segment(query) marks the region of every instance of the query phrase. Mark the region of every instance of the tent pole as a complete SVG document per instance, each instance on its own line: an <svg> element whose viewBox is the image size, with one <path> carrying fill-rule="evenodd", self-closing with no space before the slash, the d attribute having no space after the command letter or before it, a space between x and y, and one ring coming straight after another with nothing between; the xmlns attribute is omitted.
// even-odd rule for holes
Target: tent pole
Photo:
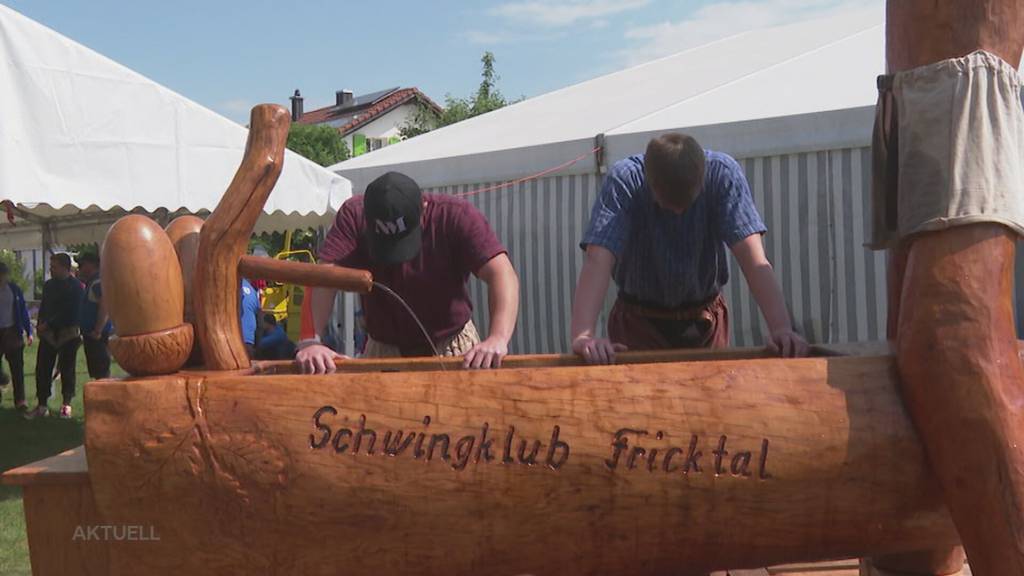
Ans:
<svg viewBox="0 0 1024 576"><path fill-rule="evenodd" d="M49 263L53 248L52 237L52 228L49 220L44 220L41 222L42 240L42 263L44 275L44 281L49 278Z"/></svg>

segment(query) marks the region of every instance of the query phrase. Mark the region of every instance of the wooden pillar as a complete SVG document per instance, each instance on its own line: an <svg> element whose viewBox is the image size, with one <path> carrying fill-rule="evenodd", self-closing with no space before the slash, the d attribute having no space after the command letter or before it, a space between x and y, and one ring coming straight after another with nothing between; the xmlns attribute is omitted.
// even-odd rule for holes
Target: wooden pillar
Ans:
<svg viewBox="0 0 1024 576"><path fill-rule="evenodd" d="M975 576L1024 576L1024 452L1024 424L1020 408L1024 402L1024 372L1014 350L1012 291L1015 238L1002 225L982 223L917 235L905 240L894 257L896 277L902 276L895 335L902 393L968 554ZM982 49L994 53L1017 68L1024 43L1024 5L1016 0L889 0L887 4L887 60L890 73L908 70ZM940 574L941 553L932 571L918 574Z"/></svg>

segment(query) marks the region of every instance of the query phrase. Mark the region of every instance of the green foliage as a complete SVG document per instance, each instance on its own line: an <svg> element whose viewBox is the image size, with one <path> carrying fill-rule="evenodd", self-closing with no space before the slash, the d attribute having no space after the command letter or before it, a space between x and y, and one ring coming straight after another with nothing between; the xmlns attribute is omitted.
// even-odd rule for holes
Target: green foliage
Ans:
<svg viewBox="0 0 1024 576"><path fill-rule="evenodd" d="M342 136L336 129L326 125L312 125L292 124L290 128L287 143L287 148L322 166L329 166L347 159L351 156L348 147Z"/></svg>
<svg viewBox="0 0 1024 576"><path fill-rule="evenodd" d="M100 250L98 243L83 243L81 244L71 244L66 247L66 252L76 255L88 253L99 254Z"/></svg>
<svg viewBox="0 0 1024 576"><path fill-rule="evenodd" d="M444 110L439 114L428 106L421 104L410 120L400 127L400 133L403 137L408 138L482 114L498 109L515 102L507 100L497 88L498 77L494 69L495 57L489 50L480 58L483 65L481 82L475 94L465 98L458 98L448 94L445 98Z"/></svg>
<svg viewBox="0 0 1024 576"><path fill-rule="evenodd" d="M4 262L8 267L10 272L9 277L10 281L15 284L25 292L28 286L28 280L25 274L25 268L23 263L13 251L4 249L0 250L0 261Z"/></svg>
<svg viewBox="0 0 1024 576"><path fill-rule="evenodd" d="M270 233L266 233L255 236L250 240L249 247L250 254L256 247L262 247L270 257L273 257L284 249L285 237L285 233L281 232L274 232ZM317 252L317 236L315 231L311 229L293 231L291 245L291 251L302 250L310 250L315 256Z"/></svg>
<svg viewBox="0 0 1024 576"><path fill-rule="evenodd" d="M43 285L45 281L44 271L43 268L38 268L34 273L34 287L33 300L42 300L42 295Z"/></svg>

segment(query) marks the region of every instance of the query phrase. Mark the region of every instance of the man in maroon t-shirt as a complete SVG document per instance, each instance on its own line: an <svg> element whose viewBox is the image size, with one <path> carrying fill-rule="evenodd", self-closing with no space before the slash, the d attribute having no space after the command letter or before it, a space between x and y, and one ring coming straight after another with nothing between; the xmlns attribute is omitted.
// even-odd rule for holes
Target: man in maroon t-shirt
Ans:
<svg viewBox="0 0 1024 576"><path fill-rule="evenodd" d="M343 204L320 252L321 262L371 271L375 280L402 296L423 324L433 342L429 342L407 310L387 292L377 289L362 297L368 338L366 356L420 356L433 354L432 344L442 355L463 355L465 368L499 367L505 354L516 322L519 297L518 278L504 248L482 214L465 200L439 195L423 195L418 185L406 175L390 172L371 182L363 197L353 197ZM491 319L490 336L481 342L471 319L472 305L465 285L471 272L487 284ZM300 343L297 359L305 373L333 372L336 353L321 344L318 336ZM314 325L319 329L325 325L334 300L335 291L316 287L311 294Z"/></svg>

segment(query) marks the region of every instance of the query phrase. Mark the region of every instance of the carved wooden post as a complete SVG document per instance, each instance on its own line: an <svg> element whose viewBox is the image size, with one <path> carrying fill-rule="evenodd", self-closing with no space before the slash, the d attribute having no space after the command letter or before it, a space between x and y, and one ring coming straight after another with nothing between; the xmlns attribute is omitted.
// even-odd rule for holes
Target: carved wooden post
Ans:
<svg viewBox="0 0 1024 576"><path fill-rule="evenodd" d="M250 366L240 331L238 308L239 290L238 262L245 252L256 221L281 172L290 120L288 111L281 106L265 104L252 109L249 134L242 163L217 207L202 227L195 277L194 296L197 333L206 367L215 370L241 369Z"/></svg>
<svg viewBox="0 0 1024 576"><path fill-rule="evenodd" d="M897 250L895 277L903 276L901 297L898 302L897 351L904 400L919 431L970 560L972 571L977 576L1024 576L1024 413L1024 374L1017 356L1012 301L1015 236L1000 224L984 222L910 236ZM982 48L1017 68L1024 43L1024 4L1016 0L889 0L887 4L887 60L891 74L966 55ZM900 190L921 197L941 191ZM905 270L898 269L905 253Z"/></svg>

